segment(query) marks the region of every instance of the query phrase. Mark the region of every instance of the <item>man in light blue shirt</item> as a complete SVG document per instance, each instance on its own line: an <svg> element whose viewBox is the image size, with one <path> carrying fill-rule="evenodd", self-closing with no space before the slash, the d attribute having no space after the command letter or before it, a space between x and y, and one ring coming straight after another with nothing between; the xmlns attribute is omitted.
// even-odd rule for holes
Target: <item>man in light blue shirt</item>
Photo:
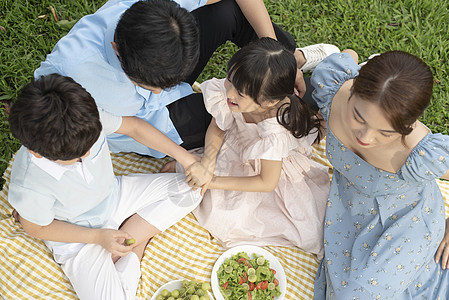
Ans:
<svg viewBox="0 0 449 300"><path fill-rule="evenodd" d="M52 73L57 73L71 77L85 88L93 97L99 107L114 115L121 116L136 116L150 123L175 142L187 149L203 146L205 133L211 118L205 109L201 94L192 94L191 86L215 49L227 40L231 40L241 47L256 38L259 33L255 32L234 0L224 0L209 6L207 0L175 0L183 9L174 2L166 0L128 1L110 0L94 14L83 17L64 38L59 41L52 52L35 72L35 78ZM165 155L143 145L124 135L113 134L107 137L112 152L134 152L161 158ZM295 42L289 34L274 26L277 38L291 49L295 49ZM212 3L217 0L208 0Z"/></svg>

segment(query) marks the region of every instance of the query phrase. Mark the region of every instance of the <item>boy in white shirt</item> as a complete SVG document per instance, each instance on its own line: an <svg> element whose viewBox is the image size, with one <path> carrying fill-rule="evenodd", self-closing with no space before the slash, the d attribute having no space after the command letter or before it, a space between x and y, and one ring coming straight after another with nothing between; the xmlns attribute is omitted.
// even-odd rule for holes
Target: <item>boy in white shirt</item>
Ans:
<svg viewBox="0 0 449 300"><path fill-rule="evenodd" d="M128 135L145 145L171 156L188 168L196 158L148 123L136 117L117 117L98 110L93 98L84 88L68 77L52 74L38 79L23 88L16 102L12 107L9 121L13 135L23 143L14 160L11 176L8 199L15 210L14 214L28 234L44 241L70 280L80 299L134 299L140 278L140 262L149 239L174 224L196 207L201 199L199 192L191 191L182 174L140 174L118 177L114 176L110 154L105 136L113 132ZM128 246L125 241L135 239L134 243Z"/></svg>

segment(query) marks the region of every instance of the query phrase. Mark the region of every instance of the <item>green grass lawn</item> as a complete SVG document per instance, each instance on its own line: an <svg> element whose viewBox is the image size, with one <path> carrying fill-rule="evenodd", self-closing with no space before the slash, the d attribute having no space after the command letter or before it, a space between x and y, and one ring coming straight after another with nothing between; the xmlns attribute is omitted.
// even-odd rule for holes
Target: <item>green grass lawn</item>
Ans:
<svg viewBox="0 0 449 300"><path fill-rule="evenodd" d="M265 0L269 12L273 20L295 36L298 46L304 46L316 43L331 43L337 45L340 49L351 48L358 52L362 61L371 54L391 50L405 50L420 57L431 66L435 79L433 101L421 120L435 132L449 134L449 2L445 0L376 0L372 1L362 0ZM4 171L12 155L20 145L10 134L7 121L7 111L9 103L15 99L20 88L33 77L33 72L59 39L67 33L73 23L84 15L94 12L106 1L68 0L41 1L21 0L0 0L0 118L0 174ZM236 49L234 45L228 44L219 49L199 78L200 82L208 78L225 76L226 63ZM51 7L54 9L58 22L54 18Z"/></svg>

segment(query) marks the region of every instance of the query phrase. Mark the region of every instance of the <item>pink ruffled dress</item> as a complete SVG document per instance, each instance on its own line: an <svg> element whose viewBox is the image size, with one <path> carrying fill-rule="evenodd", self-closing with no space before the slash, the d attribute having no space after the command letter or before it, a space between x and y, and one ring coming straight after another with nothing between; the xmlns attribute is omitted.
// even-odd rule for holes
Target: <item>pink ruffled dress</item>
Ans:
<svg viewBox="0 0 449 300"><path fill-rule="evenodd" d="M224 79L219 80L214 78L201 84L207 110L216 120L218 126L225 132L223 144L218 154L215 170L215 176L252 176L260 173L261 159L282 161L282 170L278 185L273 192L246 192L222 190L208 190L199 206L193 211L199 223L226 246L230 247L242 244L288 246L297 246L322 258L323 254L323 224L329 189L330 181L327 168L311 160L312 152L311 145L316 137L316 133L303 138L297 139L273 118L266 119L258 123L246 123L242 114L233 112L229 108L226 101L226 92L224 86Z"/></svg>

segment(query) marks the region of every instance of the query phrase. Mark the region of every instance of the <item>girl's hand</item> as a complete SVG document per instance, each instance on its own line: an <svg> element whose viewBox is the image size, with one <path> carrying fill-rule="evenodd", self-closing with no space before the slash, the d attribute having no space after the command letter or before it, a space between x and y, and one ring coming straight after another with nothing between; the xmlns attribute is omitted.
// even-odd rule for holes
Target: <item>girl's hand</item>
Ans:
<svg viewBox="0 0 449 300"><path fill-rule="evenodd" d="M129 254L132 250L134 246L132 245L126 247L125 240L131 238L129 234L123 231L111 229L99 229L97 243L107 250L114 256L125 256Z"/></svg>
<svg viewBox="0 0 449 300"><path fill-rule="evenodd" d="M212 179L208 182L204 184L201 188L201 190L200 195L203 196L204 196L204 195L209 188L210 185L213 179L213 176Z"/></svg>
<svg viewBox="0 0 449 300"><path fill-rule="evenodd" d="M201 187L205 184L210 182L213 176L215 170L211 170L205 166L200 162L197 162L192 165L187 169L185 174L187 183L195 190Z"/></svg>
<svg viewBox="0 0 449 300"><path fill-rule="evenodd" d="M435 257L435 262L438 264L441 258L441 263L442 269L444 269L449 268L449 217L446 221L445 230L445 234L437 250Z"/></svg>

